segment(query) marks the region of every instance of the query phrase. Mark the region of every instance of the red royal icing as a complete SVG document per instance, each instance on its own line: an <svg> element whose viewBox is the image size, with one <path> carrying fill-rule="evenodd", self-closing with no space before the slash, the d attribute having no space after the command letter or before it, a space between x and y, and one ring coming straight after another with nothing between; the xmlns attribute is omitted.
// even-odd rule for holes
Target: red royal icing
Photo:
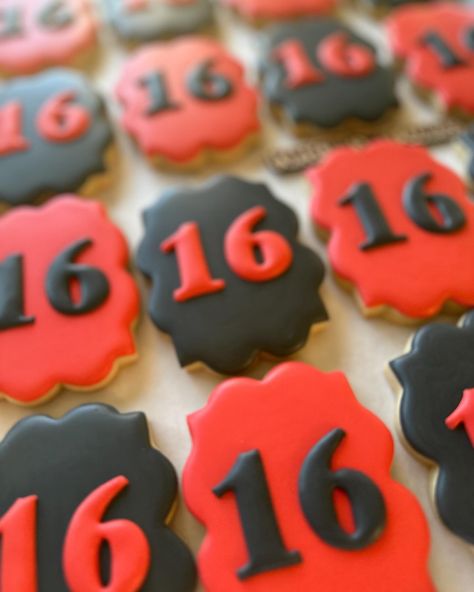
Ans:
<svg viewBox="0 0 474 592"><path fill-rule="evenodd" d="M243 67L218 43L210 39L195 37L190 37L171 42L150 45L136 53L126 64L117 88L117 95L123 106L122 125L137 141L142 151L149 157L162 156L173 162L184 163L193 159L206 149L225 150L234 148L247 137L259 131L257 92L245 82ZM205 100L192 95L189 89L189 75L206 62L210 64L209 73L220 77L232 86L232 90L225 97L215 100ZM142 82L146 76L160 74L170 107L161 109L151 114L147 113L153 104L150 88ZM212 81L203 90L213 92Z"/></svg>
<svg viewBox="0 0 474 592"><path fill-rule="evenodd" d="M330 262L337 275L354 285L365 307L372 308L386 305L409 317L425 318L438 313L446 301L453 301L464 307L474 306L474 206L461 179L453 172L433 159L425 148L400 144L392 141L378 141L362 149L342 148L332 151L321 164L310 171L309 176L314 186L314 195L311 208L312 218L317 225L330 233L328 248ZM455 202L466 218L462 228L447 234L429 232L418 226L408 215L403 205L403 192L408 182L423 173L429 173L433 176L424 186L425 193L445 195ZM394 234L405 238L399 241L366 250L360 249L367 236L354 205L340 205L341 200L347 197L353 187L360 183L368 183Z"/></svg>
<svg viewBox="0 0 474 592"><path fill-rule="evenodd" d="M387 22L387 29L389 41L395 56L407 61L407 73L411 80L422 88L434 91L446 108L460 108L474 114L474 94L472 90L474 83L474 43L467 43L466 36L470 28L474 27L474 12L471 8L453 3L442 3L423 6L417 5L403 7L394 12ZM439 56L432 46L423 41L426 35L435 33L462 63L449 67L443 66Z"/></svg>
<svg viewBox="0 0 474 592"><path fill-rule="evenodd" d="M65 91L51 98L38 113L37 120L38 131L48 140L54 142L70 142L84 135L90 127L91 121L90 115L84 107L71 103L76 99L76 94L72 91Z"/></svg>
<svg viewBox="0 0 474 592"><path fill-rule="evenodd" d="M456 429L462 424L463 424L473 448L474 446L474 389L467 389L464 390L462 399L457 408L446 418L445 422L447 427L452 430Z"/></svg>
<svg viewBox="0 0 474 592"><path fill-rule="evenodd" d="M246 378L231 379L218 386L205 409L190 417L189 421L193 442L192 452L184 470L183 483L185 500L190 509L205 526L207 534L198 556L201 579L207 592L254 592L312 590L317 582L318 589L334 592L366 592L383 583L384 592L397 592L408 588L422 592L434 592L427 569L429 533L422 511L412 494L390 477L390 467L393 456L393 443L389 432L382 422L358 403L344 375L338 372L327 374L302 363L287 363L277 367L261 382ZM386 510L385 524L373 542L362 549L349 551L329 545L316 535L302 511L298 490L301 469L311 449L336 427L345 430L345 436L331 459L331 472L343 468L360 472L371 481L382 494ZM283 542L288 550L299 553L300 559L287 566L269 570L240 580L235 572L248 561L248 551L234 493L217 497L213 490L229 473L240 454L256 449L260 452L273 508ZM352 530L352 517L347 497L342 495L334 497L339 521L344 529Z"/></svg>
<svg viewBox="0 0 474 592"><path fill-rule="evenodd" d="M62 0L63 11L69 10L72 16L71 22L60 27L46 26L40 22L40 17L43 10L56 0L29 0L25 2L21 0L8 0L2 4L2 15L7 8L13 8L18 10L20 32L16 34L0 35L0 69L19 74L31 73L44 67L69 64L76 56L94 45L96 38L96 31L97 27L89 0ZM5 28L5 20L0 20L0 32Z"/></svg>
<svg viewBox="0 0 474 592"><path fill-rule="evenodd" d="M34 495L23 498L19 498L0 519L0 538L2 546L2 566L0 578L0 587L3 592L14 592L18 590L25 592L37 592L37 512L38 498Z"/></svg>
<svg viewBox="0 0 474 592"><path fill-rule="evenodd" d="M375 59L372 52L362 45L349 43L347 33L343 32L337 32L330 35L323 40L317 49L317 53L320 60L329 71L339 76L344 77L354 78L366 76L374 70L375 66Z"/></svg>
<svg viewBox="0 0 474 592"><path fill-rule="evenodd" d="M65 579L71 591L106 592L129 592L133 590L139 590L147 576L150 564L150 549L147 538L139 526L129 520L114 520L102 521L108 507L113 501L128 485L128 478L119 475L95 489L80 505L75 512L69 524L64 543L63 559ZM105 540L109 546L111 558L110 577L106 587L102 582L100 571L100 549Z"/></svg>
<svg viewBox="0 0 474 592"><path fill-rule="evenodd" d="M96 202L86 202L72 196L62 196L39 208L21 207L3 216L0 222L0 263L15 255L22 255L23 316L35 320L0 330L0 393L11 400L26 404L33 403L52 393L61 385L82 389L97 386L111 374L119 358L134 355L135 347L131 327L138 314L139 300L135 283L126 269L128 258L127 245L121 233L108 219L102 206ZM91 245L84 249L74 261L100 271L109 283L109 294L100 305L91 311L75 315L60 313L51 303L45 288L47 276L53 262L69 245L86 238L91 240ZM78 297L76 287L72 281L70 287L73 298Z"/></svg>
<svg viewBox="0 0 474 592"><path fill-rule="evenodd" d="M315 15L327 13L334 9L338 0L222 0L222 2L238 10L248 18L255 19L285 19L298 16L307 15Z"/></svg>

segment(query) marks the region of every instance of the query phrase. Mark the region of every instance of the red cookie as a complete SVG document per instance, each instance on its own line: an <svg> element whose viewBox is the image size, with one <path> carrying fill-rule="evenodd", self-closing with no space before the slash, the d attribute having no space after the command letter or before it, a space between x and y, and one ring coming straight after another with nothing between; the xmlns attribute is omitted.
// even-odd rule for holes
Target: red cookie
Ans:
<svg viewBox="0 0 474 592"><path fill-rule="evenodd" d="M259 128L257 92L245 82L243 67L220 44L213 40L199 37L190 37L170 42L151 45L135 53L125 66L117 90L118 97L123 106L122 125L137 142L142 152L156 164L168 164L188 167L200 164L206 157L224 155L230 151L240 148L257 134Z"/></svg>
<svg viewBox="0 0 474 592"><path fill-rule="evenodd" d="M331 152L320 165L308 172L315 189L311 211L316 227L329 237L328 253L330 262L337 276L356 290L364 312L369 315L386 313L397 319L424 319L438 313L446 304L453 303L462 308L474 306L474 205L462 180L452 171L433 159L425 148L384 140L375 142L362 149L342 147Z"/></svg>
<svg viewBox="0 0 474 592"><path fill-rule="evenodd" d="M327 13L334 9L337 4L337 0L220 0L225 4L239 11L246 18L252 21L271 20L282 20L309 15L317 15Z"/></svg>
<svg viewBox="0 0 474 592"><path fill-rule="evenodd" d="M201 579L207 592L287 592L317 590L336 592L366 592L382 585L385 592L434 592L427 570L429 532L421 509L414 497L389 475L393 454L393 441L387 428L371 413L358 403L344 375L338 372L327 374L302 363L287 363L277 367L261 382L246 378L232 379L220 385L213 394L206 408L189 419L193 442L193 450L185 468L183 484L185 499L190 509L205 526L207 534L198 557Z"/></svg>
<svg viewBox="0 0 474 592"><path fill-rule="evenodd" d="M97 26L89 0L4 0L1 7L0 18L0 70L13 74L28 74L49 66L68 65L85 52L94 47L96 40Z"/></svg>
<svg viewBox="0 0 474 592"><path fill-rule="evenodd" d="M118 367L118 363L135 355L135 345L131 329L139 311L138 293L134 281L126 269L128 256L126 243L121 233L108 219L102 206L96 202L84 202L72 196L62 196L39 208L20 207L0 218L0 394L14 402L22 404L36 404L53 395L63 385L79 390L95 388L111 377Z"/></svg>
<svg viewBox="0 0 474 592"><path fill-rule="evenodd" d="M440 3L436 4L407 6L399 9L388 19L387 28L389 42L396 57L406 61L406 70L411 81L422 90L434 93L441 107L445 110L458 110L465 113L474 114L474 94L472 90L474 83L474 12L472 8L454 3Z"/></svg>

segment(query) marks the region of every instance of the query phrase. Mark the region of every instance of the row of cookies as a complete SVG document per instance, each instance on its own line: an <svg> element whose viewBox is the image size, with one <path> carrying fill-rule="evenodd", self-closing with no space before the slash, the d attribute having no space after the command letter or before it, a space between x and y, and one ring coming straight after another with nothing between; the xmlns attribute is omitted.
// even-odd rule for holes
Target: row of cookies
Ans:
<svg viewBox="0 0 474 592"><path fill-rule="evenodd" d="M215 390L205 408L188 418L193 446L182 476L185 504L206 527L206 535L198 556L199 576L208 592L251 590L288 592L296 586L309 590L316 579L322 590L363 592L382 580L384 592L435 591L427 566L430 540L428 525L415 496L390 476L394 442L386 426L358 402L345 376L341 372L325 373L302 363L286 363L274 368L261 382L242 377L225 382ZM39 415L21 420L7 435L0 446L3 487L0 494L1 529L3 548L2 586L5 592L32 591L36 589L94 591L110 590L192 592L197 582L192 553L170 529L177 493L177 478L170 461L153 447L144 413L120 414L109 405L82 405L58 420ZM451 439L446 435L462 421L472 428L473 389L454 412L439 380L433 376L433 362L425 347L444 354L445 371L459 365L458 353L465 355L465 339L472 341L472 318L464 333L446 325L433 328L437 338L417 338L417 353L398 360L395 367L410 395L404 396L401 417L407 438L417 438L416 450L441 465L435 493L438 509L447 526L473 544L472 504L473 482L469 471L473 445L459 428ZM429 400L436 388L449 419L436 409L436 420ZM71 468L64 480L64 466ZM468 379L467 367L461 385Z"/></svg>
<svg viewBox="0 0 474 592"><path fill-rule="evenodd" d="M226 158L242 153L243 148L253 144L260 130L257 92L246 82L243 68L215 40L190 36L179 41L147 47L136 53L125 65L117 87L118 98L123 107L122 125L138 144L142 152L154 163L196 169L211 157ZM52 193L81 190L90 176L104 171L106 153L112 142L112 134L102 102L78 74L62 70L51 70L35 77L21 78L5 83L0 90L0 122L2 133L0 144L0 198L10 204L31 202ZM397 103L394 88L394 77L390 70L376 63L374 49L335 20L322 20L284 26L276 31L262 69L263 87L271 105L298 130L306 131L308 127L337 128L341 126L345 135L365 122L376 122ZM425 61L436 62L437 74L425 84L432 85L448 106L466 112L472 110L469 80L474 70L467 65L442 66L435 45L423 46L416 71L428 77ZM441 10L437 23L450 23L443 13L459 9L442 6L415 10ZM314 46L325 67L324 72L311 62ZM26 167L31 175L20 175Z"/></svg>
<svg viewBox="0 0 474 592"><path fill-rule="evenodd" d="M0 70L12 74L26 74L50 66L92 63L86 58L96 47L99 26L98 9L104 9L106 20L111 23L120 38L126 41L143 42L191 33L210 27L215 23L213 0L99 0L96 7L91 0L9 0L3 8L0 17ZM222 0L222 4L238 10L249 20L256 22L325 14L335 9L338 3L334 0ZM382 2L373 0L379 9L384 3L389 6L390 0Z"/></svg>

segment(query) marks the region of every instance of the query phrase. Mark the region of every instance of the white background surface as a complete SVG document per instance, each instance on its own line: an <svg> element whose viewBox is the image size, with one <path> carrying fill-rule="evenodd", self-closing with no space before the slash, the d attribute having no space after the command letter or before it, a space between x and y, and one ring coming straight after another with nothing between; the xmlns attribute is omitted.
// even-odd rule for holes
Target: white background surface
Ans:
<svg viewBox="0 0 474 592"><path fill-rule="evenodd" d="M436 515L429 495L430 475L427 468L409 455L402 446L394 428L396 399L384 376L384 367L387 361L401 354L413 330L378 320L365 320L359 312L354 299L338 287L328 273L321 292L332 320L326 330L312 336L304 349L293 357L328 371L341 370L346 373L360 401L378 415L395 435L396 447L393 475L411 489L422 503L430 523L433 541L430 568L438 592L472 592L474 588L474 556L468 547L443 527ZM212 389L220 382L219 378L205 371L189 373L179 368L170 338L156 330L147 317L144 306L137 332L139 360L122 370L104 390L88 394L79 394L63 391L52 401L35 409L23 409L4 402L0 402L0 427L2 435L18 420L27 414L37 412L59 416L80 403L99 401L114 405L121 411L139 410L146 412L157 446L171 459L179 474L191 447L185 417L204 405ZM113 219L125 231L134 253L143 232L141 212L155 200L165 188L175 184L193 184L201 182L219 169L208 171L198 176L165 175L154 171L140 157L129 139L117 127L117 137L120 150L120 159L110 189L99 197L105 202ZM252 179L266 181L279 197L298 212L301 223L301 241L317 250L325 260L324 247L315 239L308 216L310 187L302 175L284 178L274 176L261 165L261 154L257 152L225 171ZM97 67L91 74L98 87L107 95L112 116L116 125L119 109L111 96L127 51L116 42L110 31L104 31ZM220 14L221 36L229 47L255 72L258 52L258 34L228 14ZM203 530L185 508L182 499L173 527L194 551L198 550ZM380 28L369 25L367 19L346 13L354 23L361 27L380 43L381 55L388 55L383 50L384 40ZM280 145L287 141L266 118L266 147ZM436 152L462 172L463 167L451 149ZM248 374L259 379L269 370L270 364L262 362ZM410 97L420 122L426 119L426 115ZM134 270L145 299L147 291L140 275ZM408 85L402 82L400 90L406 98L409 94ZM383 592L383 581L376 588ZM399 592L418 592L413 589Z"/></svg>

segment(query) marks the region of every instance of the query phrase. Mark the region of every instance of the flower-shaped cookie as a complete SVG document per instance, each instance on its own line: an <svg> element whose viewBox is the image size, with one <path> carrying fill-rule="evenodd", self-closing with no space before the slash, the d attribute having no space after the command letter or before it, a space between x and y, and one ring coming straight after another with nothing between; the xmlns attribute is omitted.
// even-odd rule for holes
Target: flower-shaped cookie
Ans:
<svg viewBox="0 0 474 592"><path fill-rule="evenodd" d="M216 371L226 374L237 373L250 364L261 351L277 356L288 356L305 345L312 327L327 320L327 313L318 293L324 274L324 267L317 255L297 241L298 222L294 212L274 197L265 185L252 183L233 177L218 177L199 189L175 189L162 196L157 203L145 212L145 236L139 248L137 260L138 266L153 281L149 309L152 319L159 328L171 335L182 367L201 362Z"/></svg>
<svg viewBox="0 0 474 592"><path fill-rule="evenodd" d="M117 89L117 94L123 108L122 124L125 129L137 142L142 152L155 163L190 166L210 155L218 156L241 146L259 132L257 92L246 83L243 67L216 40L200 37L187 37L178 40L150 45L136 52L125 65Z"/></svg>
<svg viewBox="0 0 474 592"><path fill-rule="evenodd" d="M308 174L315 188L310 212L317 227L329 239L328 252L330 263L337 276L356 290L363 309L369 315L384 313L396 318L423 319L436 314L447 304L453 302L460 307L474 306L474 205L462 180L452 171L433 159L425 148L381 139L361 149L344 147L333 151Z"/></svg>
<svg viewBox="0 0 474 592"><path fill-rule="evenodd" d="M194 446L184 471L183 488L186 504L207 530L198 558L201 579L207 592L269 591L286 592L317 589L334 592L364 592L382 587L384 592L435 592L427 570L429 532L421 508L410 492L391 478L390 467L393 456L393 443L388 429L371 413L360 405L342 373L325 374L310 366L299 363L287 363L273 369L262 382L244 378L231 379L217 387L205 408L188 418Z"/></svg>
<svg viewBox="0 0 474 592"><path fill-rule="evenodd" d="M390 366L401 387L401 399L399 407L399 422L402 433L411 450L427 460L435 472L434 500L441 518L448 528L472 546L474 542L474 370L472 361L474 356L474 313L470 312L462 320L458 327L440 323L425 326L415 334L408 353L391 362Z"/></svg>
<svg viewBox="0 0 474 592"><path fill-rule="evenodd" d="M79 191L85 187L88 180L96 175L105 173L107 168L106 156L114 138L101 98L91 87L84 77L70 70L53 69L32 77L16 78L0 86L0 200L12 205L27 203L58 193Z"/></svg>
<svg viewBox="0 0 474 592"><path fill-rule="evenodd" d="M40 414L24 419L15 425L0 444L0 508L2 540L2 581L5 591L60 590L154 592L161 590L172 592L191 592L195 586L195 568L190 552L167 525L172 515L177 491L177 479L171 463L157 450L152 448L146 418L142 413L119 414L113 407L102 405L83 405L57 420Z"/></svg>
<svg viewBox="0 0 474 592"><path fill-rule="evenodd" d="M408 6L398 9L387 22L387 30L389 42L396 57L406 62L406 71L411 81L422 90L433 92L443 110L457 110L474 115L474 94L472 90L474 83L474 12L471 7L455 3L441 3Z"/></svg>
<svg viewBox="0 0 474 592"><path fill-rule="evenodd" d="M119 362L135 355L132 326L138 315L139 307L138 293L133 279L127 270L128 252L123 235L108 219L104 208L98 202L86 202L72 196L62 196L39 208L20 207L0 218L0 394L12 401L22 404L37 403L52 395L63 385L82 390L98 387L116 371Z"/></svg>
<svg viewBox="0 0 474 592"><path fill-rule="evenodd" d="M77 58L95 45L97 27L90 0L7 0L2 3L0 14L0 70L13 74L28 74L49 66L70 65Z"/></svg>

